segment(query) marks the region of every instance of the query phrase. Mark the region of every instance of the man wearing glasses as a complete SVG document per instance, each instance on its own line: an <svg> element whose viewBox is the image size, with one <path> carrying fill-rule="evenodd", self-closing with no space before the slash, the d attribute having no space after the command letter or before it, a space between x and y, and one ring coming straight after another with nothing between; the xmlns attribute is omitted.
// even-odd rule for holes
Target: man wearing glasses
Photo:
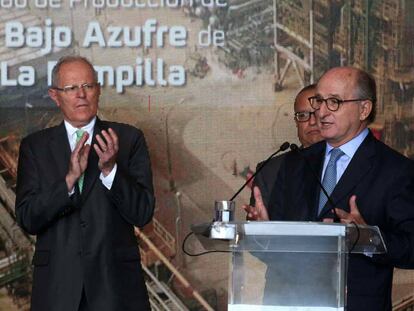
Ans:
<svg viewBox="0 0 414 311"><path fill-rule="evenodd" d="M282 164L269 203L269 214L271 220L316 221L332 221L334 207L339 220L343 223L377 225L382 232L388 252L384 255L367 256L351 254L349 260L347 286L347 311L368 311L391 310L391 295L393 267L414 268L414 163L374 138L366 126L375 119L376 105L376 87L374 79L364 71L350 67L337 67L326 72L318 82L316 95L309 98L310 105L315 109L318 126L325 141L316 144L306 149L289 153ZM323 185L330 197L329 201L315 180L318 175Z"/></svg>
<svg viewBox="0 0 414 311"><path fill-rule="evenodd" d="M22 140L20 148L16 202L17 221L26 232L37 236L36 246L33 262L34 267L31 311L37 311L150 310L146 288L141 273L139 252L133 226L143 226L151 220L153 214L154 200L150 162L145 140L141 131L129 125L104 121L97 118L97 114L100 91L96 73L91 63L83 57L64 57L58 61L52 72L52 86L49 91L50 96L62 112L64 120L59 126L46 129L30 135Z"/></svg>
<svg viewBox="0 0 414 311"><path fill-rule="evenodd" d="M269 220L266 207L268 206L270 195L276 179L277 173L286 154L283 154L270 160L266 165L255 177L251 196L250 205L244 205L243 207L247 213L247 219L252 220ZM313 144L322 140L319 129L316 122L315 111L309 104L308 98L315 95L316 85L312 84L307 86L300 90L295 99L294 104L294 118L297 129L297 136L303 148L307 148ZM262 162L257 165L256 171L264 163Z"/></svg>

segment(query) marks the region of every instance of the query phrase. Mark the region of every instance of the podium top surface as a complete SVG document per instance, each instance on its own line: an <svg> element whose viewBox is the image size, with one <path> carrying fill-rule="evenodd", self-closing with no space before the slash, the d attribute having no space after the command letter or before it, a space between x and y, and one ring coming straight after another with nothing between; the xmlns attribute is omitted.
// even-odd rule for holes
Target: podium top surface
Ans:
<svg viewBox="0 0 414 311"><path fill-rule="evenodd" d="M246 236L256 235L277 236L346 236L346 227L341 224L334 224L310 222L297 222L265 221L261 222L255 221L249 221L245 222L233 222L241 228Z"/></svg>
<svg viewBox="0 0 414 311"><path fill-rule="evenodd" d="M381 233L378 227L374 226L351 225L314 222L248 221L241 222L222 222L206 223L192 226L192 230L206 249L211 250L227 250L235 252L240 251L271 252L327 252L325 253L337 252L341 249L353 253L360 253L368 255L386 253L386 248ZM344 244L342 248L340 242Z"/></svg>

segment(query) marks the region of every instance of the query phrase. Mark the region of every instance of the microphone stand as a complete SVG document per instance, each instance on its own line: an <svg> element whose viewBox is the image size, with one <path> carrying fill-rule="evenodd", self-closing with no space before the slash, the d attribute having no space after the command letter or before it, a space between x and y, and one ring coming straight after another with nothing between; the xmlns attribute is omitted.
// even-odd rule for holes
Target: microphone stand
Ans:
<svg viewBox="0 0 414 311"><path fill-rule="evenodd" d="M250 178L247 179L247 180L240 188L230 199L229 201L233 201L238 195L246 186L266 165L273 157L279 153L288 149L291 145L289 142L284 142L279 148L278 150L269 156Z"/></svg>
<svg viewBox="0 0 414 311"><path fill-rule="evenodd" d="M335 210L335 205L332 199L323 186L318 175L310 164L306 157L303 155L299 147L295 144L291 144L290 147L291 150L298 153L305 161L306 164L309 168L313 176L317 182L325 196L326 196L329 203L331 207L328 211L332 211L334 215L334 222L339 222L339 218Z"/></svg>

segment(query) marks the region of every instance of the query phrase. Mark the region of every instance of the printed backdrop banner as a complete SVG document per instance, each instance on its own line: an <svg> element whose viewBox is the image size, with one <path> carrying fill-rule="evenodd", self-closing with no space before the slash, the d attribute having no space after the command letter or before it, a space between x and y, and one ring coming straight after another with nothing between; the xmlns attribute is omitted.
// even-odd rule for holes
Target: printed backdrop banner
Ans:
<svg viewBox="0 0 414 311"><path fill-rule="evenodd" d="M377 137L407 156L414 157L413 99L414 93L414 2L401 0L356 1L290 0L0 0L0 131L1 151L16 162L19 140L29 133L61 122L62 116L46 93L51 84L51 71L58 58L67 55L86 56L95 66L102 89L99 117L131 124L143 130L150 150L157 198L157 219L175 236L178 246L190 224L212 219L214 200L229 199L259 162L275 151L285 141L298 144L293 116L293 103L295 95L303 86L316 82L323 72L334 66L347 65L364 69L374 76L378 85L378 118L371 127ZM239 220L245 218L239 206L248 201L250 194L246 189L237 200ZM13 184L13 176L2 175Z"/></svg>

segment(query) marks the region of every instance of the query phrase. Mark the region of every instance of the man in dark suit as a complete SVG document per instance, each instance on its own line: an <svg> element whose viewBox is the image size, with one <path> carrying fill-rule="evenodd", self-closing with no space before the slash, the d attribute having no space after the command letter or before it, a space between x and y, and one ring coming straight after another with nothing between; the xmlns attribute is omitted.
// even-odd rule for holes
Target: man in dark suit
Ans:
<svg viewBox="0 0 414 311"><path fill-rule="evenodd" d="M150 310L148 296L142 274L138 247L134 232L134 226L143 226L151 220L154 207L154 199L149 156L142 131L125 124L102 121L96 117L100 93L97 75L89 61L81 57L65 57L59 60L52 73L52 85L49 94L63 113L64 121L58 126L42 130L23 139L20 148L16 203L16 211L18 222L24 230L37 236L35 253L33 259L34 270L31 310L36 311L57 311L98 310L103 311Z"/></svg>
<svg viewBox="0 0 414 311"><path fill-rule="evenodd" d="M252 220L268 220L266 213L266 208L269 202L271 192L275 183L277 174L281 164L286 154L285 153L270 160L263 169L258 172L254 179L253 187L249 206L248 204L243 206L247 213L247 219ZM316 85L312 84L307 86L300 90L295 99L294 104L294 118L297 130L297 136L303 148L306 148L313 144L322 140L319 129L316 122L315 111L310 105L308 98L315 95ZM256 168L256 172L263 164L263 162L259 162ZM258 199L256 205L256 197Z"/></svg>
<svg viewBox="0 0 414 311"><path fill-rule="evenodd" d="M348 311L370 311L391 310L391 296L393 267L414 268L414 163L374 138L366 126L374 120L376 108L376 92L375 81L366 73L353 67L338 67L330 70L323 75L317 85L317 94L309 99L311 106L316 109L317 123L325 140L301 151L289 153L282 164L270 200L268 211L271 220L307 221L332 221L334 207L341 222L348 223L376 225L381 229L388 252L384 255L370 256L351 254L349 260L347 286ZM332 207L315 180L315 175L312 170L318 174L334 205Z"/></svg>

